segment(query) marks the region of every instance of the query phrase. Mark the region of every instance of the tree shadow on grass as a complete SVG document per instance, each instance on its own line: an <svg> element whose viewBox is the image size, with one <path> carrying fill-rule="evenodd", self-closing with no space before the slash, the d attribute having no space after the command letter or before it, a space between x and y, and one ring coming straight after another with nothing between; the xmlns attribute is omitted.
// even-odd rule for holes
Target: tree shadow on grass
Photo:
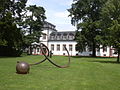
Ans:
<svg viewBox="0 0 120 90"><path fill-rule="evenodd" d="M116 64L120 64L120 63L119 63L116 61L99 61L95 60L97 61L88 61L90 62L94 62L103 63L107 63Z"/></svg>
<svg viewBox="0 0 120 90"><path fill-rule="evenodd" d="M114 57L103 57L95 56L97 57L87 56L70 56L73 58L96 58L105 59L112 58L116 58Z"/></svg>
<svg viewBox="0 0 120 90"><path fill-rule="evenodd" d="M8 56L0 56L0 58L16 58L18 57Z"/></svg>
<svg viewBox="0 0 120 90"><path fill-rule="evenodd" d="M0 56L0 58L14 58L23 57L27 57L25 56Z"/></svg>
<svg viewBox="0 0 120 90"><path fill-rule="evenodd" d="M70 56L73 58L94 58L96 57L86 56Z"/></svg>
<svg viewBox="0 0 120 90"><path fill-rule="evenodd" d="M85 56L70 56L73 58L89 58L94 59L92 60L87 60L85 61L92 62L105 63L117 64L120 64L120 61L119 63L116 61L116 57L97 57ZM111 62L109 59L115 59L115 61L112 60ZM93 60L95 59L97 59L97 60Z"/></svg>

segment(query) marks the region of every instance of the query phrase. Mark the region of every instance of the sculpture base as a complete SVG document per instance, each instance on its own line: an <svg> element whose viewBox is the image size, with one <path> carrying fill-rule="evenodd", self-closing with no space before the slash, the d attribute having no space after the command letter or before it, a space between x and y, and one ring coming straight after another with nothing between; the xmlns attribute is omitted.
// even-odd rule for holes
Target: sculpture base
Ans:
<svg viewBox="0 0 120 90"><path fill-rule="evenodd" d="M16 67L16 73L19 74L28 74L30 69L30 65L28 63L21 61L20 63L18 60Z"/></svg>

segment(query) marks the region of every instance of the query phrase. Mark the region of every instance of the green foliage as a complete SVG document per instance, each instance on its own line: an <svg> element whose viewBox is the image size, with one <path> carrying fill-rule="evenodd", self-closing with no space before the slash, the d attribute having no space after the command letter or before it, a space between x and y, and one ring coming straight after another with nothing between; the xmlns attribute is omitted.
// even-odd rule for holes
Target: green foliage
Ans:
<svg viewBox="0 0 120 90"><path fill-rule="evenodd" d="M26 30L27 34L24 39L26 40L24 40L26 44L31 45L31 43L35 42L39 42L39 38L41 37L43 25L45 19L46 19L45 15L45 11L43 7L38 6L34 5L32 5L26 8L26 13L24 17L25 18L24 23L24 27ZM27 14L30 13L29 15Z"/></svg>
<svg viewBox="0 0 120 90"><path fill-rule="evenodd" d="M43 25L44 19L46 18L45 15L45 11L43 7L37 7L36 5L32 5L28 7L26 7L26 4L27 0L0 0L0 46L2 47L6 47L5 52L3 52L3 54L7 53L7 48L8 50L9 55L12 55L9 53L11 49L11 54L13 51L13 54L18 52L18 54L21 50L23 46L27 46L31 45L31 43L35 42L39 42L39 38L40 38ZM32 13L31 15L27 15L30 13ZM3 49L0 50L1 51L3 51ZM0 54L1 56L2 54L2 53ZM27 32L27 36L26 34Z"/></svg>
<svg viewBox="0 0 120 90"><path fill-rule="evenodd" d="M117 49L120 49L120 36L119 38L120 34L120 23L119 25L117 20L114 20L112 26L109 28L108 29L110 30L110 34L111 36L110 41L111 45Z"/></svg>
<svg viewBox="0 0 120 90"><path fill-rule="evenodd" d="M73 25L77 24L77 29L80 30L81 30L80 35L76 35L76 41L79 43L76 45L80 46L78 48L81 46L82 47L78 50L82 49L83 52L84 48L86 48L86 46L90 48L92 50L93 54L93 56L96 56L96 48L98 48L100 43L100 41L99 43L100 37L98 41L98 38L96 37L100 36L101 32L101 30L99 26L100 22L100 18L101 20L100 16L101 16L100 12L102 7L106 1L107 0L74 0L74 1L71 8L68 11L70 12L71 20L71 21ZM82 39L79 39L80 38ZM77 40L78 39L80 40Z"/></svg>
<svg viewBox="0 0 120 90"><path fill-rule="evenodd" d="M0 2L0 11L1 15L0 13L1 17L4 17L8 12L13 13L11 14L16 17L13 18L16 19L16 22L20 20L22 15L23 9L25 8L27 0L0 0L1 4Z"/></svg>
<svg viewBox="0 0 120 90"><path fill-rule="evenodd" d="M22 54L22 50L14 48L7 46L0 46L0 52L1 50L0 55L1 56L8 56L17 57L21 55Z"/></svg>
<svg viewBox="0 0 120 90"><path fill-rule="evenodd" d="M24 8L27 1L25 0L1 0L0 3L0 47L6 47L4 52L2 48L0 48L1 53L0 54L1 55L7 55L8 57L8 52L10 56L18 56L21 54L17 51L20 51L22 46L23 41L22 36L21 29L17 27L20 25L18 23L21 21L22 11ZM11 54L12 53L14 54Z"/></svg>
<svg viewBox="0 0 120 90"><path fill-rule="evenodd" d="M108 43L104 42L105 44L113 46L117 51L118 53L118 60L119 62L120 47L120 1L118 0L108 0L108 3L107 1L102 9L101 15L102 19L101 24L104 34L103 33L103 38L105 38L107 42Z"/></svg>
<svg viewBox="0 0 120 90"><path fill-rule="evenodd" d="M6 46L15 47L17 48L21 45L22 41L22 37L20 32L20 28L19 30L14 22L13 24L14 19L15 18L13 18L11 13L7 13L5 17L4 15L4 18L1 19L0 24L0 32L1 36L0 37L2 38L0 38L2 42L0 42Z"/></svg>
<svg viewBox="0 0 120 90"><path fill-rule="evenodd" d="M87 44L86 43L87 41L84 35L82 35L82 32L77 31L76 34L75 40L77 41L76 50L80 52L81 52L85 51Z"/></svg>
<svg viewBox="0 0 120 90"><path fill-rule="evenodd" d="M13 24L13 19L14 19L11 14L12 13L7 13L5 17L4 15L4 18L1 19L0 24L0 35L1 33L0 40L0 48L1 46L0 51L1 51L0 56L18 56L22 53L19 53L20 50L22 45L22 36L20 30L20 28L19 30L14 22Z"/></svg>

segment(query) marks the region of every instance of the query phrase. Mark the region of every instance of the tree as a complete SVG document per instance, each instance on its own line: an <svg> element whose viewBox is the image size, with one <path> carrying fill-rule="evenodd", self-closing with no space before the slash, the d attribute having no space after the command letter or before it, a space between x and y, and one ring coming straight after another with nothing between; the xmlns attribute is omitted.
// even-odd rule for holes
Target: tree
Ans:
<svg viewBox="0 0 120 90"><path fill-rule="evenodd" d="M73 25L77 24L77 29L80 30L81 30L79 34L79 36L77 32L76 37L77 38L75 38L78 43L77 44L78 47L76 48L80 51L81 49L81 51L85 50L86 46L87 47L92 51L92 56L96 56L96 48L98 48L100 44L99 43L98 37L100 36L101 32L101 30L99 26L99 20L101 19L100 16L100 12L102 7L107 0L74 0L74 1L71 8L68 11L70 12L71 20L71 21ZM79 47L80 45L80 49Z"/></svg>
<svg viewBox="0 0 120 90"><path fill-rule="evenodd" d="M0 0L1 4L0 2L0 51L1 51L0 55L14 56L18 56L20 55L19 51L21 50L22 42L22 36L21 31L19 27L16 27L19 25L15 23L21 22L20 21L23 8L24 9L26 2L26 0Z"/></svg>
<svg viewBox="0 0 120 90"><path fill-rule="evenodd" d="M0 35L1 33L0 39L0 43L1 41L0 46L0 51L1 51L0 55L4 55L7 56L5 55L10 56L19 56L20 54L20 52L22 44L22 37L19 27L18 29L15 23L13 23L14 19L11 14L12 13L7 13L5 17L4 15L4 18L1 19L0 24Z"/></svg>
<svg viewBox="0 0 120 90"><path fill-rule="evenodd" d="M27 0L0 0L1 4L0 2L0 17L3 18L7 13L11 13L17 23L20 19L21 20L22 13L24 8L25 8Z"/></svg>
<svg viewBox="0 0 120 90"><path fill-rule="evenodd" d="M105 41L107 42L103 42L107 45L109 45L116 49L116 50L118 54L117 62L119 62L120 48L120 1L118 0L108 0L105 4L103 8L102 7L101 18L102 18L101 23L102 28L104 33L102 37L107 40Z"/></svg>
<svg viewBox="0 0 120 90"><path fill-rule="evenodd" d="M26 29L27 33L27 35L25 37L25 42L29 47L30 45L30 54L32 54L32 52L31 43L35 42L39 42L39 39L41 35L44 21L46 19L45 15L45 11L43 7L38 6L34 5L32 5L26 8L26 10L25 19L24 17L25 21L24 19L24 28Z"/></svg>

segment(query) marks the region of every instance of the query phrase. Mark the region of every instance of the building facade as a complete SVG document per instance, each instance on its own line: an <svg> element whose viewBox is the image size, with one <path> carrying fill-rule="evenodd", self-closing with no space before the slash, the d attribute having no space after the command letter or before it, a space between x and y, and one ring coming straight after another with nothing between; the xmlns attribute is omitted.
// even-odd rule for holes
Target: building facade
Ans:
<svg viewBox="0 0 120 90"><path fill-rule="evenodd" d="M75 49L77 42L74 40L75 36L75 31L69 31L59 32L56 30L56 26L48 22L45 22L43 30L43 34L41 38L40 39L40 43L42 43L46 45L53 54L54 55L67 55L67 51L66 53L64 46L68 49L70 55L73 56L79 55L82 56L89 56L93 53L86 48L86 50L85 51L81 53L75 50L77 49ZM115 50L111 47L102 47L102 46L101 44L100 49L97 49L96 52L96 56L99 56L104 57L102 56L113 57L118 55L116 53L115 55ZM39 43L33 43L33 50L32 54L37 55L41 55L42 53L39 46Z"/></svg>

